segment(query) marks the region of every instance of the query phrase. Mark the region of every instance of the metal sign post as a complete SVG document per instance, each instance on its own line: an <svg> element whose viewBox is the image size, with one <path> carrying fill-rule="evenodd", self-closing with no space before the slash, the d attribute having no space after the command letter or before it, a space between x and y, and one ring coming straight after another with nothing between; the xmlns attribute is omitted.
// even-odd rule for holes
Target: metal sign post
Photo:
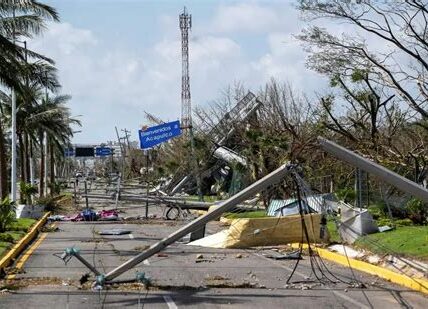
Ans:
<svg viewBox="0 0 428 309"><path fill-rule="evenodd" d="M149 170L148 172L149 166L149 149L145 150L146 162L146 170L145 174L146 178L146 190L147 198L149 195L149 183L148 178ZM145 218L148 219L148 212L149 202L150 201L146 200L145 209Z"/></svg>

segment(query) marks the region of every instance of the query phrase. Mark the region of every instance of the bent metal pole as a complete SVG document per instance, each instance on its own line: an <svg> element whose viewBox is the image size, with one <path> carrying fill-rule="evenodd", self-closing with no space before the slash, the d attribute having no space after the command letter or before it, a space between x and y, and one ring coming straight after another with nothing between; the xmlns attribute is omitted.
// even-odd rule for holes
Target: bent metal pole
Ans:
<svg viewBox="0 0 428 309"><path fill-rule="evenodd" d="M388 169L361 156L333 142L321 137L318 137L318 141L323 150L331 154L341 160L372 174L377 176L384 181L407 193L419 198L428 203L428 190L416 183L408 179L393 172Z"/></svg>
<svg viewBox="0 0 428 309"><path fill-rule="evenodd" d="M277 169L238 193L218 205L216 209L202 216L171 234L157 243L153 245L143 252L114 269L105 275L105 281L110 281L150 257L186 235L200 228L210 221L215 219L221 216L221 214L231 209L236 205L251 197L262 190L269 186L277 183L287 175L294 166L288 163L281 166Z"/></svg>

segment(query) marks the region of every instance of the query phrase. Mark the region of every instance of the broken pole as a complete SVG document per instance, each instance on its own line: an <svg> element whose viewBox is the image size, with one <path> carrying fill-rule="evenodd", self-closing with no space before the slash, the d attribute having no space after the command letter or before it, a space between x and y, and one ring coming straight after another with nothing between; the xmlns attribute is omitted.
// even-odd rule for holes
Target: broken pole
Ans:
<svg viewBox="0 0 428 309"><path fill-rule="evenodd" d="M282 179L293 169L294 165L288 163L281 166L277 169L251 185L218 205L218 207L211 212L208 213L191 222L150 247L148 249L109 272L103 278L104 281L110 281L119 276L123 273L131 269L143 261L164 249L171 244L188 234L203 227L207 223L219 217L224 213L269 186L277 183Z"/></svg>
<svg viewBox="0 0 428 309"><path fill-rule="evenodd" d="M85 179L84 183L85 197L85 201L86 209L89 209L88 193L87 184L87 180Z"/></svg>
<svg viewBox="0 0 428 309"><path fill-rule="evenodd" d="M393 172L386 168L349 150L333 142L321 137L318 137L318 141L323 150L329 153L343 161L374 175L386 182L405 192L417 197L426 202L428 202L428 190L420 185L398 174Z"/></svg>

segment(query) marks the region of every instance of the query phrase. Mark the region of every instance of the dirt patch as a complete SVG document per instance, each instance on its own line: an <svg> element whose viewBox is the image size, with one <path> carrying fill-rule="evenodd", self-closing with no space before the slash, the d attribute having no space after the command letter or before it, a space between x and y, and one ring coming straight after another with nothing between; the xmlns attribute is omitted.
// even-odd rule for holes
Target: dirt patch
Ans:
<svg viewBox="0 0 428 309"><path fill-rule="evenodd" d="M144 246L138 246L134 247L133 251L134 250L140 252L142 252L149 248L151 246L147 245L142 245Z"/></svg>

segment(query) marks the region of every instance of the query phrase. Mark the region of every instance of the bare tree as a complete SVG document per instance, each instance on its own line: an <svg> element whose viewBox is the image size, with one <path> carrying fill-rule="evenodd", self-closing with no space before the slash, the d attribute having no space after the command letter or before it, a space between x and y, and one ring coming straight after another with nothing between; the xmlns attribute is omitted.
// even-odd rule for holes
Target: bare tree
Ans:
<svg viewBox="0 0 428 309"><path fill-rule="evenodd" d="M360 1L322 0L298 0L298 6L304 18L314 23L318 21L327 19L335 22L339 25L348 25L347 34L335 35L325 29L318 26L312 26L303 31L298 37L305 43L310 53L308 61L308 66L321 73L347 75L350 69L369 70L372 84L379 84L387 87L401 97L410 107L416 111L421 119L419 124L427 128L428 108L428 86L427 82L428 58L428 43L427 39L428 19L428 9L425 1L414 0L376 1L364 0Z"/></svg>

